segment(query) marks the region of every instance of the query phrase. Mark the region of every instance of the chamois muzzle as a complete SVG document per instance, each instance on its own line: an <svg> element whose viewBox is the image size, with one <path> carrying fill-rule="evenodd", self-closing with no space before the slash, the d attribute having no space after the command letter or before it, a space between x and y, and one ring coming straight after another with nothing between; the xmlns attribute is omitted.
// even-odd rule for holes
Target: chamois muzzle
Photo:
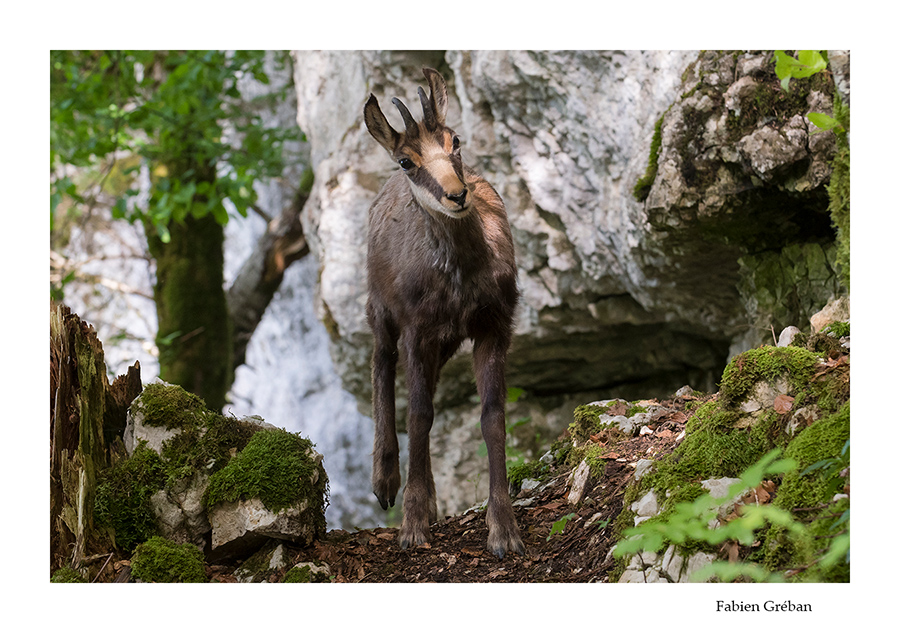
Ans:
<svg viewBox="0 0 900 633"><path fill-rule="evenodd" d="M446 197L452 202L456 203L461 208L465 207L465 203L467 194L467 189L464 188L460 193L454 195L446 194Z"/></svg>

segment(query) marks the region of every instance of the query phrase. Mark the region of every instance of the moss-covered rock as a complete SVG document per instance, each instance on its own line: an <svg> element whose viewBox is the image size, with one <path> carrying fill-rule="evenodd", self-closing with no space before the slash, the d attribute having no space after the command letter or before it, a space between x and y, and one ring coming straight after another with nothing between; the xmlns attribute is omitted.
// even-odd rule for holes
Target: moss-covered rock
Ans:
<svg viewBox="0 0 900 633"><path fill-rule="evenodd" d="M133 577L145 582L164 583L198 583L207 582L203 557L198 548L191 544L177 544L167 539L156 536L137 546L131 560Z"/></svg>
<svg viewBox="0 0 900 633"><path fill-rule="evenodd" d="M329 582L331 572L330 567L326 564L315 561L313 562L305 562L299 563L286 573L282 581L284 583L306 583Z"/></svg>
<svg viewBox="0 0 900 633"><path fill-rule="evenodd" d="M231 460L226 467L212 475L204 497L212 528L212 546L215 557L229 557L255 547L268 538L287 539L305 546L325 532L325 507L327 503L327 477L321 463L322 459L309 440L280 429L265 429L255 434L246 447Z"/></svg>
<svg viewBox="0 0 900 633"><path fill-rule="evenodd" d="M259 498L270 511L277 512L304 500L324 512L326 479L320 456L315 452L311 441L296 434L279 429L264 429L253 435L246 447L231 460L223 469L211 476L204 500L209 508L219 503Z"/></svg>
<svg viewBox="0 0 900 633"><path fill-rule="evenodd" d="M720 397L726 405L733 405L740 402L747 397L754 386L761 381L775 381L780 378L785 378L790 389L795 393L801 391L809 382L814 372L814 368L819 361L819 357L807 350L795 347L784 347L764 346L739 354L733 358L724 371L720 385Z"/></svg>

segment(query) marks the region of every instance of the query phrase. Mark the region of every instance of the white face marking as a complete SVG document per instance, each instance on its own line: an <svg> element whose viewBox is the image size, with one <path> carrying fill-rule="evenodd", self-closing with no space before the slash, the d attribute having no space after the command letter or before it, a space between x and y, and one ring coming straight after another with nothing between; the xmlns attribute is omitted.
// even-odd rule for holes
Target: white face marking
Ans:
<svg viewBox="0 0 900 633"><path fill-rule="evenodd" d="M445 206L442 202L435 199L431 192L418 186L410 180L408 180L410 187L417 202L427 211L433 215L438 214L442 214L455 219L460 219L466 217L471 211L471 204L467 198L466 205L462 210L457 210L457 205L447 201L448 206Z"/></svg>
<svg viewBox="0 0 900 633"><path fill-rule="evenodd" d="M442 188L445 192L456 193L461 192L463 187L468 188L459 178L449 158L441 146L429 144L428 150L422 157L422 163L419 169L425 169ZM467 198L462 209L445 197L438 200L427 190L418 186L410 180L410 185L416 199L421 206L433 214L442 213L452 218L457 219L466 217L471 209L470 198Z"/></svg>

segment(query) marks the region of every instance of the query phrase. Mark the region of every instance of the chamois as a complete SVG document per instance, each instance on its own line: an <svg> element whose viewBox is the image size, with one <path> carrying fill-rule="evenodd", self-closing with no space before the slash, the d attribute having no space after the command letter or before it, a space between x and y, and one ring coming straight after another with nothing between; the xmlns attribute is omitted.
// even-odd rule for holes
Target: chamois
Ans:
<svg viewBox="0 0 900 633"><path fill-rule="evenodd" d="M373 490L383 509L393 506L400 486L399 451L395 423L395 376L398 357L404 364L409 395L408 404L409 463L399 540L402 549L430 541L429 525L437 520L436 495L430 460L429 437L434 415L433 399L440 371L466 338L472 338L475 378L482 406L480 427L488 449L489 495L486 518L489 529L487 548L501 559L509 551L525 553L510 501L505 463L505 366L518 296L514 247L503 202L491 185L462 163L459 137L445 124L448 102L447 85L435 69L423 68L431 95L417 88L425 119L418 123L398 97L391 100L402 116L405 131L394 131L371 93L364 107L364 120L369 132L400 166L378 195L368 211L368 283L367 318L375 339L372 368L375 433L373 457Z"/></svg>

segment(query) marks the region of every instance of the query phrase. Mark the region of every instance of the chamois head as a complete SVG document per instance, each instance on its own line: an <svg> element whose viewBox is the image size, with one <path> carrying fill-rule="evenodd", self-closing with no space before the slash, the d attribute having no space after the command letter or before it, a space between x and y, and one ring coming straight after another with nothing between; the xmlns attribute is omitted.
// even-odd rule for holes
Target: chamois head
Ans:
<svg viewBox="0 0 900 633"><path fill-rule="evenodd" d="M415 121L406 106L397 97L391 100L398 109L406 126L403 132L395 131L384 116L374 95L370 95L364 109L364 119L369 132L400 166L407 177L415 199L424 209L433 214L444 214L453 218L464 218L470 210L460 153L460 139L445 123L448 103L447 88L442 76L435 69L423 68L423 73L430 87L430 96L426 96L422 87L417 88L425 119L420 122Z"/></svg>

